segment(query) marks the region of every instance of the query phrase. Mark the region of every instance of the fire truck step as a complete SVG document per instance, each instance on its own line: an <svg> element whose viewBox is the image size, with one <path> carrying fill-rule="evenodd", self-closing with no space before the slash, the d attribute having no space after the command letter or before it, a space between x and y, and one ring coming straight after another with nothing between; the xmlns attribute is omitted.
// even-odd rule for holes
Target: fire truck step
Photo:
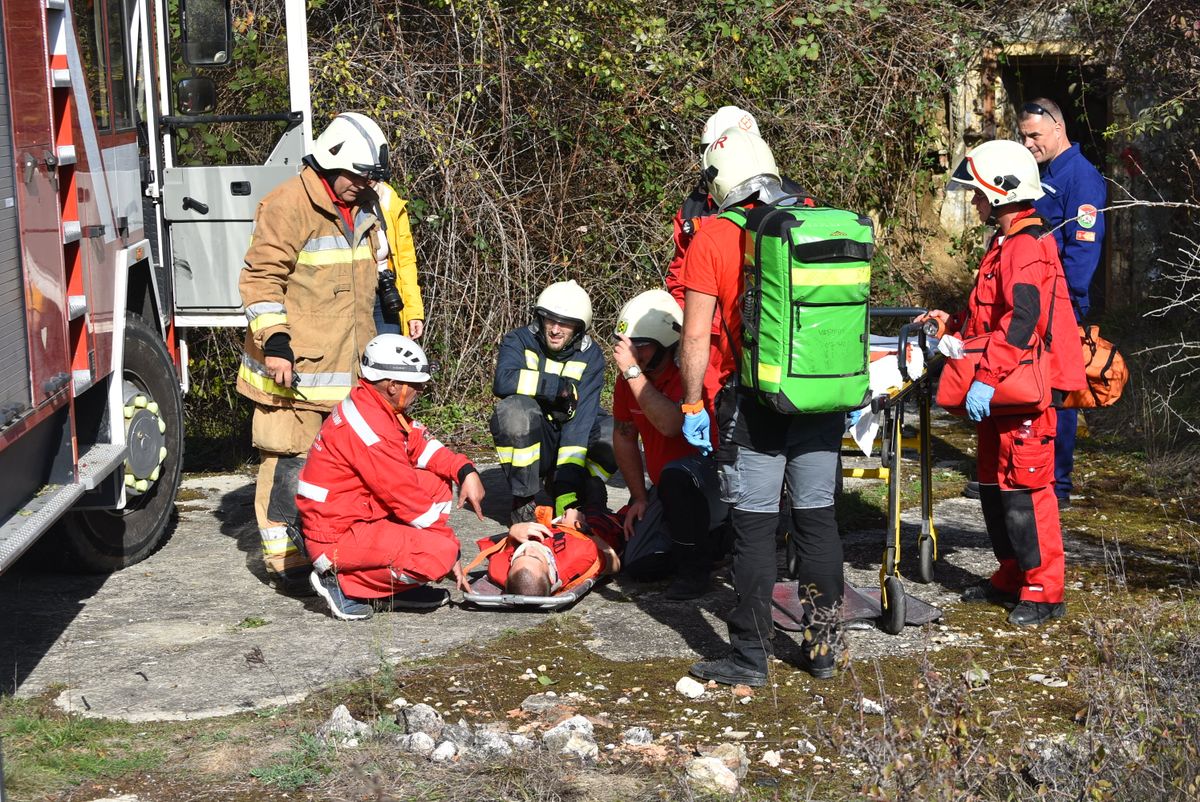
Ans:
<svg viewBox="0 0 1200 802"><path fill-rule="evenodd" d="M111 444L94 444L81 454L78 464L79 472L78 482L65 485L49 485L27 502L25 506L6 520L0 521L0 572L5 569L19 558L33 542L54 524L88 490L94 489L98 483L123 461L127 450L123 446Z"/></svg>
<svg viewBox="0 0 1200 802"><path fill-rule="evenodd" d="M92 445L80 455L78 464L79 474L79 481L87 490L91 490L119 464L124 461L127 453L126 447L122 445L101 443Z"/></svg>
<svg viewBox="0 0 1200 802"><path fill-rule="evenodd" d="M0 572L16 561L33 542L56 522L75 502L85 491L83 484L73 483L68 485L51 485L44 488L44 492L30 499L25 506L0 524Z"/></svg>

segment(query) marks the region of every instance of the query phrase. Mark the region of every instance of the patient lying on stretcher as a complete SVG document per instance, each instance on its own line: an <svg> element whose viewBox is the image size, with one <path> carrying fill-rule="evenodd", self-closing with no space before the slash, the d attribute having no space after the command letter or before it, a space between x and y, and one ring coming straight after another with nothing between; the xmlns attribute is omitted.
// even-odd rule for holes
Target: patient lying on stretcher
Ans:
<svg viewBox="0 0 1200 802"><path fill-rule="evenodd" d="M540 506L535 513L536 521L513 524L501 545L488 537L478 542L481 551L494 550L488 557L487 574L492 583L510 594L529 596L549 596L568 591L588 578L617 573L621 566L620 553L624 545L621 525L616 516L608 511L588 512L578 528L573 528L552 519L552 508Z"/></svg>

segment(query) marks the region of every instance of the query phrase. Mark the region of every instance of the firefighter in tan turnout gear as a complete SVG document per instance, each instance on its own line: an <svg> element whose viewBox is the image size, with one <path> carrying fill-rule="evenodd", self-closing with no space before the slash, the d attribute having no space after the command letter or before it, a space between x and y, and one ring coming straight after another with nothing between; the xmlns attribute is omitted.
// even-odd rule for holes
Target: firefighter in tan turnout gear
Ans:
<svg viewBox="0 0 1200 802"><path fill-rule="evenodd" d="M287 526L297 519L295 500L298 473L325 417L351 390L360 353L375 334L374 314L379 260L387 258L387 244L374 213L376 201L370 182L388 177L388 146L381 128L362 114L342 113L319 136L299 175L283 183L261 200L239 285L249 326L236 389L255 403L251 440L262 456L256 486L255 509L268 576L284 591L308 589L309 565L287 535Z"/></svg>

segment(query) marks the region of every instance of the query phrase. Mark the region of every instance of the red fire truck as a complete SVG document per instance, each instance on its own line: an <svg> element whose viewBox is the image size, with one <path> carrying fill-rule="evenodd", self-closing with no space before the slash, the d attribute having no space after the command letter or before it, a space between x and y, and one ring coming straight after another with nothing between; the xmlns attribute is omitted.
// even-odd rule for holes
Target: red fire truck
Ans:
<svg viewBox="0 0 1200 802"><path fill-rule="evenodd" d="M0 573L41 537L75 569L109 572L136 562L154 551L170 533L183 456L183 393L187 383L186 327L241 324L237 280L257 201L298 169L311 143L304 0L285 0L290 106L275 114L216 114L214 79L233 57L232 16L228 0L4 0L0 5L0 158L0 230ZM270 122L284 131L265 163L250 165L191 165L181 163L181 137L201 126L235 125Z"/></svg>

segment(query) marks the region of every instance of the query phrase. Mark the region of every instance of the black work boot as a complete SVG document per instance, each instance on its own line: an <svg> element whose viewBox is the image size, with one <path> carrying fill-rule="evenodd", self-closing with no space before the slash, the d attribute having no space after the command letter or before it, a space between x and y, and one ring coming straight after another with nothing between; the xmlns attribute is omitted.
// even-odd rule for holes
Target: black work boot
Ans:
<svg viewBox="0 0 1200 802"><path fill-rule="evenodd" d="M711 590L711 577L708 568L681 567L664 592L664 599L676 601L694 600L704 596Z"/></svg>
<svg viewBox="0 0 1200 802"><path fill-rule="evenodd" d="M512 508L510 516L510 525L520 523L535 521L535 501L533 496L527 497L513 497Z"/></svg>
<svg viewBox="0 0 1200 802"><path fill-rule="evenodd" d="M746 685L752 687L761 687L766 684L767 678L765 658L760 666L751 665L749 660L734 652L720 659L696 663L688 670L692 675L701 679L710 680L727 685Z"/></svg>
<svg viewBox="0 0 1200 802"><path fill-rule="evenodd" d="M1008 616L1008 623L1018 626L1027 626L1038 625L1050 620L1064 618L1066 611L1065 602L1051 603L1021 600Z"/></svg>
<svg viewBox="0 0 1200 802"><path fill-rule="evenodd" d="M964 589L960 597L963 602L985 602L1011 609L1019 603L1019 594L1012 592L1006 592L995 586L990 579L985 578L979 582Z"/></svg>

